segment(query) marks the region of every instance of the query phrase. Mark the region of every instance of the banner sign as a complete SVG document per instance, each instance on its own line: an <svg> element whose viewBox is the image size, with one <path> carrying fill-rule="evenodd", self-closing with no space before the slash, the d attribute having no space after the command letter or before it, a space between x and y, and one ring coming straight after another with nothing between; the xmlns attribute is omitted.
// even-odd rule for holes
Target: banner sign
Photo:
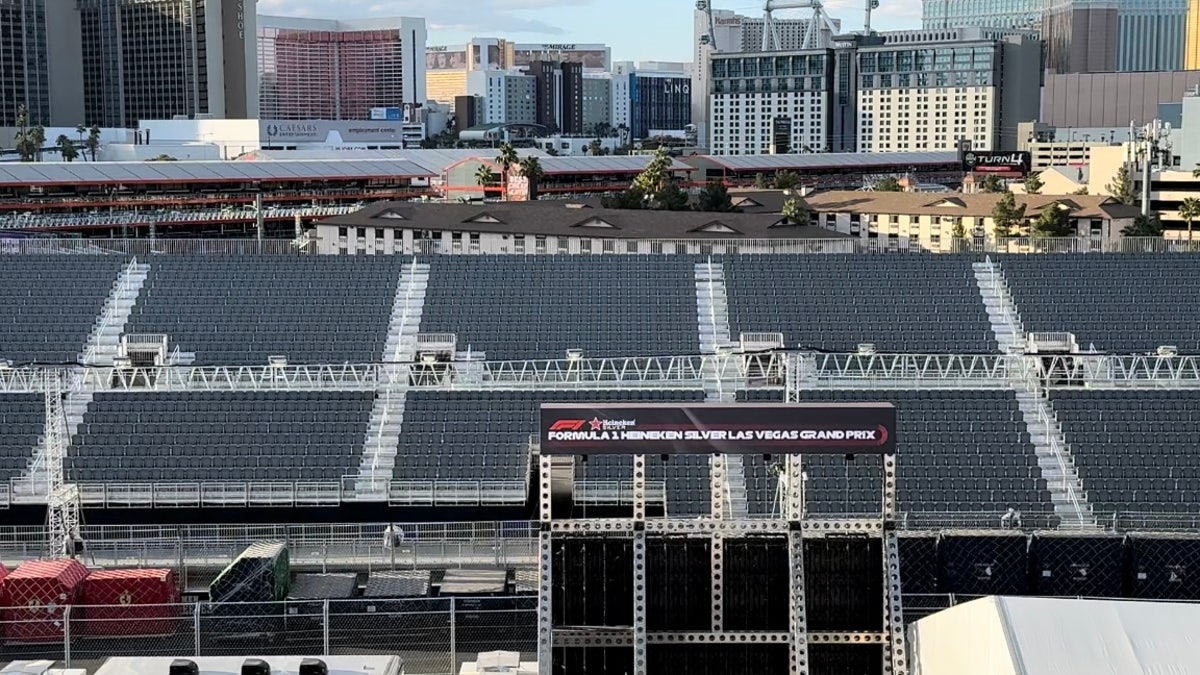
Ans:
<svg viewBox="0 0 1200 675"><path fill-rule="evenodd" d="M540 412L541 453L545 455L636 454L773 454L796 453L829 454L862 453L881 454L895 452L895 409L891 403L778 403L725 405L631 404L542 404Z"/></svg>
<svg viewBox="0 0 1200 675"><path fill-rule="evenodd" d="M967 172L998 173L1016 173L1023 176L1029 172L1031 165L1031 157L1029 152L986 152L967 150L962 153L962 171Z"/></svg>

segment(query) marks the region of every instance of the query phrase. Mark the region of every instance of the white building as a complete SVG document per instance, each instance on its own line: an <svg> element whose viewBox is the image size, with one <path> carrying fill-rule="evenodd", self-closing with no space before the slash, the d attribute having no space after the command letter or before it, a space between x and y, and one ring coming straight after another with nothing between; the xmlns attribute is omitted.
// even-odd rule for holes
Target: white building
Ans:
<svg viewBox="0 0 1200 675"><path fill-rule="evenodd" d="M709 96L710 153L716 155L783 154L805 152L823 152L829 144L829 107L831 91L827 84L827 70L832 67L827 51L815 51L780 53L766 58L758 54L718 54L711 57L712 92ZM785 86L762 90L760 86L749 87L746 82L757 81L758 69L765 60L791 71L809 73L804 77L770 79ZM747 72L753 72L754 81L745 79Z"/></svg>
<svg viewBox="0 0 1200 675"><path fill-rule="evenodd" d="M762 40L765 22L763 18L747 17L730 10L712 9L711 33L708 12L696 8L694 12L693 41L695 52L692 109L692 121L698 128L698 143L704 147L709 143L708 123L709 102L706 95L709 90L711 73L709 59L713 54L757 53L762 51ZM776 18L774 22L781 48L785 50L800 50L809 23L808 19Z"/></svg>
<svg viewBox="0 0 1200 675"><path fill-rule="evenodd" d="M467 74L467 95L480 97L483 102L483 117L478 124L517 123L534 124L537 120L537 83L534 77L515 70L475 70Z"/></svg>

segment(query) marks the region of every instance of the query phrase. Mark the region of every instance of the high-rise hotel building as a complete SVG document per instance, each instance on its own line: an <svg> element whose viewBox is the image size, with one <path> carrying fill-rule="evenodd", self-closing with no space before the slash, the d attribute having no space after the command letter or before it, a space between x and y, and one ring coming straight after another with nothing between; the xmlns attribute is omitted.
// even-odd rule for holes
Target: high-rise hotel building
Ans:
<svg viewBox="0 0 1200 675"><path fill-rule="evenodd" d="M411 108L425 103L426 27L423 18L386 18L351 20L331 20L261 16L258 27L258 72L261 116L265 119L321 119L325 120L366 119L370 108L383 107Z"/></svg>
<svg viewBox="0 0 1200 675"><path fill-rule="evenodd" d="M139 119L205 115L216 117L253 117L257 115L257 85L254 66L255 0L24 0L0 3L0 123L12 124L17 105L24 102L30 111L29 123L60 126L91 125L133 127Z"/></svg>
<svg viewBox="0 0 1200 675"><path fill-rule="evenodd" d="M714 154L758 154L796 152L878 152L955 150L965 141L978 150L995 150L1016 148L1016 124L1038 116L1041 72L1040 43L1021 33L978 28L908 31L857 37L831 49L747 54L716 54L711 57L711 86L708 93L711 136L710 151Z"/></svg>

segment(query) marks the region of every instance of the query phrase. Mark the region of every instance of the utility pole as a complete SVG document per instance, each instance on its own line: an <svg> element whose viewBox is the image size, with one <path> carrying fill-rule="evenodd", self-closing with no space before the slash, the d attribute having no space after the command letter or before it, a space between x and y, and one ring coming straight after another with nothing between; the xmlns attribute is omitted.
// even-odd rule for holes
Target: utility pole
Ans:
<svg viewBox="0 0 1200 675"><path fill-rule="evenodd" d="M1141 214L1149 217L1150 209L1152 176L1154 169L1169 165L1169 155L1171 147L1169 137L1171 130L1171 125L1156 118L1136 132L1132 121L1130 127L1131 140L1135 140L1131 159L1137 160L1140 165L1142 182L1141 187Z"/></svg>

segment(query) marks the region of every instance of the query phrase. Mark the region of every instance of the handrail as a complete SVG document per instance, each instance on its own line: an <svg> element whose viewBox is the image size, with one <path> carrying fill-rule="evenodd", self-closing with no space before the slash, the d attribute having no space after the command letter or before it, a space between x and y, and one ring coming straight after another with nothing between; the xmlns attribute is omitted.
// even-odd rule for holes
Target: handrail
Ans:
<svg viewBox="0 0 1200 675"><path fill-rule="evenodd" d="M1064 491L1069 502L1078 519L1080 526L1087 526L1087 519L1080 496L1075 489L1074 482L1068 478L1068 468L1064 461L1064 454L1070 450L1058 442L1057 421L1051 418L1047 410L1049 404L1048 399L1038 379L1033 379L1030 383L1037 402L1037 418L1043 429L1044 437L1060 471L1061 481L1060 489Z"/></svg>
<svg viewBox="0 0 1200 675"><path fill-rule="evenodd" d="M1025 338L1025 332L1020 316L1017 312L1006 282L1002 276L1002 269L999 262L993 262L989 255L986 260L988 267L989 278L991 289L1000 301L1000 310L1005 323L1014 330L1014 335L1023 342Z"/></svg>
<svg viewBox="0 0 1200 675"><path fill-rule="evenodd" d="M132 285L129 274L138 263L136 256L122 267L116 290L117 297L123 297ZM99 337L104 331L115 319L117 308L117 301L115 300L106 306L105 312L102 314L101 321L98 327L94 329L93 335ZM82 357L82 362L87 365L93 365L95 357L96 345L89 338L89 344Z"/></svg>
<svg viewBox="0 0 1200 675"><path fill-rule="evenodd" d="M710 324L711 334L714 341L713 350L714 354L720 354L720 349L716 342L717 330L717 321L715 311L715 305L713 301L715 297L715 287L713 281L713 263L711 255L707 263L707 277ZM718 370L714 379L718 396L718 400L723 400L724 395L723 386L723 381Z"/></svg>

